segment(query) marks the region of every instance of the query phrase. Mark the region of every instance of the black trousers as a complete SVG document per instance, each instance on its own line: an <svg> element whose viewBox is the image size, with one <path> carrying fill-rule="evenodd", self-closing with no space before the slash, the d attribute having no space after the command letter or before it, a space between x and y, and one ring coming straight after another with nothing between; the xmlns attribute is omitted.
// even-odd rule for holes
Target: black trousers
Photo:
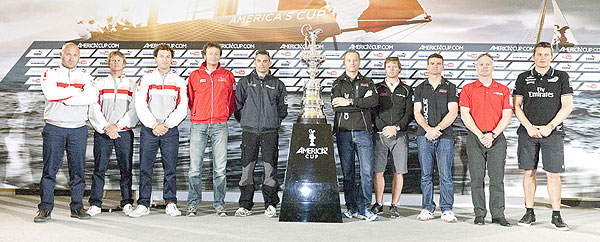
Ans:
<svg viewBox="0 0 600 242"><path fill-rule="evenodd" d="M475 215L485 217L487 213L486 206L484 177L485 179L486 167L489 178L489 191L490 195L489 206L492 218L503 218L505 209L504 178L504 173L506 158L507 141L502 133L493 142L491 147L487 148L480 143L478 138L473 133L469 132L467 140L468 167L471 179L471 192Z"/></svg>
<svg viewBox="0 0 600 242"><path fill-rule="evenodd" d="M280 200L278 196L277 168L278 152L278 132L258 134L249 132L242 132L241 156L242 166L242 175L239 183L241 195L239 201L239 206L250 210L254 206L253 199L255 187L254 182L254 172L258 157L259 150L260 148L262 158L264 165L264 175L262 187L262 192L266 208L270 205L276 207Z"/></svg>

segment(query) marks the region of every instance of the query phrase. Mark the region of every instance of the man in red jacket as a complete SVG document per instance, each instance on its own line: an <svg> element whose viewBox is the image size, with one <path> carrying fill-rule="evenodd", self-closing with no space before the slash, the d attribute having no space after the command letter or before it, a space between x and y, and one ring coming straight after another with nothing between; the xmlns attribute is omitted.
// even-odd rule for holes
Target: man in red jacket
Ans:
<svg viewBox="0 0 600 242"><path fill-rule="evenodd" d="M227 121L235 109L234 92L233 86L235 82L234 75L228 70L221 68L219 61L222 53L220 45L214 42L209 42L204 45L202 52L205 61L200 68L192 72L188 80L188 90L190 117L192 124L190 132L190 156L188 204L187 216L193 216L197 215L198 204L202 199L201 171L205 152L209 137L212 145L213 163L213 179L214 199L213 206L216 210L218 216L227 216L224 203L226 184L226 172L228 132Z"/></svg>

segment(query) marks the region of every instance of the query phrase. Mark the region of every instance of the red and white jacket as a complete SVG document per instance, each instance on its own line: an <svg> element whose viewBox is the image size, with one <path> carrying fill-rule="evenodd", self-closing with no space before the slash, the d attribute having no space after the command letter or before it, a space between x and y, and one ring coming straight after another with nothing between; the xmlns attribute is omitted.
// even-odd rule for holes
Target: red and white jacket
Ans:
<svg viewBox="0 0 600 242"><path fill-rule="evenodd" d="M104 133L103 127L114 123L121 131L124 131L135 127L139 120L136 113L133 95L137 87L136 79L130 78L123 75L118 77L114 77L109 74L108 76L97 80L91 83L99 90L99 95L97 101L90 106L89 117L90 122L95 130L100 133Z"/></svg>
<svg viewBox="0 0 600 242"><path fill-rule="evenodd" d="M187 94L187 88L186 81L178 75L171 71L165 75L161 75L158 69L154 69L149 73L143 76L138 83L135 95L135 109L138 117L143 125L150 128L154 128L156 124L164 123L170 128L178 126L187 115L187 109L186 105L188 101Z"/></svg>
<svg viewBox="0 0 600 242"><path fill-rule="evenodd" d="M231 71L221 68L219 63L217 68L212 72L209 75L206 70L206 62L204 62L199 69L193 71L188 79L188 91L190 114L190 118L193 123L204 123L213 124L227 121L231 115L235 110L234 90L235 78Z"/></svg>
<svg viewBox="0 0 600 242"><path fill-rule="evenodd" d="M46 99L44 113L44 119L46 123L66 128L77 128L85 125L88 118L88 109L89 105L97 101L98 91L91 83L93 78L88 74L81 71L75 68L69 69L63 66L58 67L46 70L42 75L42 79L41 83L42 91Z"/></svg>

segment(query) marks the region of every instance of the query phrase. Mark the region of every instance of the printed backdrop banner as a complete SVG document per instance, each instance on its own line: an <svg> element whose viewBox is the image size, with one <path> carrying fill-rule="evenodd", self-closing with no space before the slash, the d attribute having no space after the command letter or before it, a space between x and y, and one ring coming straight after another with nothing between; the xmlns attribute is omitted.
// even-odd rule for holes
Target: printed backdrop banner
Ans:
<svg viewBox="0 0 600 242"><path fill-rule="evenodd" d="M321 42L317 47L327 58L317 78L322 84L324 93L329 92L334 79L344 72L342 53L349 49L357 50L361 56L360 72L378 82L385 77L383 63L386 57L399 57L402 65L401 80L414 88L427 77L426 58L433 53L439 53L445 58L443 75L460 88L476 79L475 62L479 54L488 53L494 57L494 79L512 89L517 75L533 67L531 57L533 45L432 43L401 43ZM0 188L37 189L42 170L41 143L41 131L44 125L43 116L44 98L40 90L40 76L46 69L60 65L59 51L64 42L34 41L1 82L0 91L4 92L0 110L0 131L4 138L0 140ZM572 86L576 93L573 112L566 122L565 157L566 171L563 175L563 197L599 197L600 168L598 164L599 138L589 132L600 122L598 107L600 103L600 45L579 45L572 47L561 47L556 50L552 67L569 73ZM289 116L284 120L280 135L278 178L282 185L286 166L292 125L300 111L301 88L308 77L305 67L299 59L304 43L268 42L222 42L223 51L221 65L233 72L237 79L250 73L253 69L253 55L259 48L270 51L273 61L271 72L285 83L290 94L289 105ZM152 49L158 44L167 43L175 49L172 70L185 78L203 63L201 49L205 42L148 42L144 41L128 42L86 42L78 41L82 55L78 67L98 79L109 74L106 57L112 50L119 50L124 53L127 59L126 75L140 77L156 66L152 56ZM508 143L505 184L507 196L522 196L521 172L518 168L516 153L518 121L514 118L505 133ZM469 194L469 180L465 144L467 132L459 118L454 124L457 134L455 152L454 176L457 194ZM241 174L240 150L241 132L238 122L229 120L230 131L227 173L228 188L235 190ZM178 189L187 190L187 173L189 165L189 118L180 125L180 147L177 171ZM415 131L417 125L413 122L410 127L409 172L405 177L404 192L420 193L420 168L416 153ZM107 174L106 189L119 189L118 167L114 153ZM86 158L86 180L89 188L93 169L92 131L91 127ZM139 124L135 130L134 161L134 187L137 187L139 175ZM211 161L206 163L203 173L203 188L212 189ZM68 188L68 174L65 164L57 177L57 188ZM162 188L162 166L156 165L153 182L155 191ZM325 111L330 123L333 115L328 95L325 94ZM259 163L256 184L260 184L262 167ZM540 175L537 182L541 186L545 186L545 176ZM546 189L539 188L538 193L543 194ZM386 173L386 178L391 178L391 174ZM341 184L341 173L337 177ZM335 161L339 171L339 161Z"/></svg>

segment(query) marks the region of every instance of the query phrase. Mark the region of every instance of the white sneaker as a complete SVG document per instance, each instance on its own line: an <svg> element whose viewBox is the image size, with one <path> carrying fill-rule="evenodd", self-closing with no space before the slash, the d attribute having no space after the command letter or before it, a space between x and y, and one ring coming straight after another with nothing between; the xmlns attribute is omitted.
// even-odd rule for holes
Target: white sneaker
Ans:
<svg viewBox="0 0 600 242"><path fill-rule="evenodd" d="M165 213L171 216L180 216L181 214L181 213L177 208L176 204L173 202L169 202L166 207L165 209Z"/></svg>
<svg viewBox="0 0 600 242"><path fill-rule="evenodd" d="M275 217L277 215L277 211L275 207L271 205L269 205L265 211L265 215L270 218Z"/></svg>
<svg viewBox="0 0 600 242"><path fill-rule="evenodd" d="M445 221L446 222L450 223L458 221L453 211L449 210L447 211L446 211L442 214L441 219Z"/></svg>
<svg viewBox="0 0 600 242"><path fill-rule="evenodd" d="M422 209L420 213L416 218L422 221L427 221L434 218L434 217L433 213L425 209Z"/></svg>
<svg viewBox="0 0 600 242"><path fill-rule="evenodd" d="M363 219L367 221L379 221L379 216L376 214L375 214L369 210L365 210L357 215L356 218L361 219Z"/></svg>
<svg viewBox="0 0 600 242"><path fill-rule="evenodd" d="M94 216L101 213L101 208L94 205L91 205L88 209L86 213L90 215L90 216Z"/></svg>
<svg viewBox="0 0 600 242"><path fill-rule="evenodd" d="M131 204L127 204L122 207L122 211L125 215L129 215L132 211L133 213L133 208Z"/></svg>
<svg viewBox="0 0 600 242"><path fill-rule="evenodd" d="M242 207L241 207L236 210L235 215L237 217L245 217L251 215L252 213L251 211L246 209Z"/></svg>
<svg viewBox="0 0 600 242"><path fill-rule="evenodd" d="M142 216L150 214L149 213L149 208L143 205L138 205L135 210L129 213L128 216L131 217L137 218Z"/></svg>

